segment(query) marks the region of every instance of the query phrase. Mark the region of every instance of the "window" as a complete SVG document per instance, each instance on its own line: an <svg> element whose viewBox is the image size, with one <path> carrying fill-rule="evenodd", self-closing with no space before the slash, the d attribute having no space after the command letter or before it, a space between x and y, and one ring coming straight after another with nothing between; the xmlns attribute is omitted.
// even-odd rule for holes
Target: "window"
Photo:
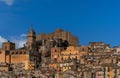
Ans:
<svg viewBox="0 0 120 78"><path fill-rule="evenodd" d="M7 49L7 46L3 47L6 49Z"/></svg>
<svg viewBox="0 0 120 78"><path fill-rule="evenodd" d="M22 54L22 51L19 53Z"/></svg>
<svg viewBox="0 0 120 78"><path fill-rule="evenodd" d="M56 52L57 52L56 48L55 51Z"/></svg>
<svg viewBox="0 0 120 78"><path fill-rule="evenodd" d="M85 51L84 47L82 50L83 51Z"/></svg>
<svg viewBox="0 0 120 78"><path fill-rule="evenodd" d="M2 54L1 50L0 53L1 54Z"/></svg>
<svg viewBox="0 0 120 78"><path fill-rule="evenodd" d="M77 60L77 56L75 56L76 61Z"/></svg>
<svg viewBox="0 0 120 78"><path fill-rule="evenodd" d="M108 66L108 71L109 73L110 69Z"/></svg>
<svg viewBox="0 0 120 78"><path fill-rule="evenodd" d="M18 54L18 52L15 53Z"/></svg>
<svg viewBox="0 0 120 78"><path fill-rule="evenodd" d="M14 46L11 46L11 49L14 49Z"/></svg>
<svg viewBox="0 0 120 78"><path fill-rule="evenodd" d="M14 52L10 53L13 54L14 54Z"/></svg>
<svg viewBox="0 0 120 78"><path fill-rule="evenodd" d="M66 65L65 68L66 70Z"/></svg>
<svg viewBox="0 0 120 78"><path fill-rule="evenodd" d="M26 54L26 52L23 53Z"/></svg>
<svg viewBox="0 0 120 78"><path fill-rule="evenodd" d="M63 57L61 59L63 62Z"/></svg>
<svg viewBox="0 0 120 78"><path fill-rule="evenodd" d="M70 56L69 55L68 59L71 60Z"/></svg>
<svg viewBox="0 0 120 78"><path fill-rule="evenodd" d="M54 58L55 63L57 60L57 58Z"/></svg>

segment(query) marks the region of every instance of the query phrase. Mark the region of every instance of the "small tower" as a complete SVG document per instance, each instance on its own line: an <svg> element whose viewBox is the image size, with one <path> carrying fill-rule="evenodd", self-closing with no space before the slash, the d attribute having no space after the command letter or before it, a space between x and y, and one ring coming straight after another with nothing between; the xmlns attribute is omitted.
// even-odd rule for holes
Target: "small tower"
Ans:
<svg viewBox="0 0 120 78"><path fill-rule="evenodd" d="M26 45L28 49L31 49L33 45L36 40L36 35L32 27L31 26L30 30L27 35L27 40Z"/></svg>
<svg viewBox="0 0 120 78"><path fill-rule="evenodd" d="M14 50L15 48L15 43L13 43L9 41L7 42L3 42L2 45L2 50Z"/></svg>

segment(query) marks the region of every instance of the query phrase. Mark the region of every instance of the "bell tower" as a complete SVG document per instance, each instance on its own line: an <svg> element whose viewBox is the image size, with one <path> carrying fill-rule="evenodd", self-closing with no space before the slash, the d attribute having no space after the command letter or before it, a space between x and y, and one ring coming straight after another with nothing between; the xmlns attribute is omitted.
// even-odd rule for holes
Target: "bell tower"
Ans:
<svg viewBox="0 0 120 78"><path fill-rule="evenodd" d="M36 35L32 27L31 27L27 35L27 40L26 45L28 49L32 49L33 45L36 40Z"/></svg>

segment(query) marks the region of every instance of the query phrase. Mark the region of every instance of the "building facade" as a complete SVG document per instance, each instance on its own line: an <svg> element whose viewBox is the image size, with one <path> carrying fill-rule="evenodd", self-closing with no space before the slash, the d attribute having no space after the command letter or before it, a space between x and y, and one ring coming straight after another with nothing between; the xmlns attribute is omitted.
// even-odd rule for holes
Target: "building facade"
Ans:
<svg viewBox="0 0 120 78"><path fill-rule="evenodd" d="M68 41L70 45L75 46L79 45L78 44L78 38L70 34L72 33L68 32L67 32L61 29L56 29L55 31L49 34L42 34L42 33L36 36L36 40L45 40L43 39L47 40L52 39L58 39L56 38L66 40Z"/></svg>

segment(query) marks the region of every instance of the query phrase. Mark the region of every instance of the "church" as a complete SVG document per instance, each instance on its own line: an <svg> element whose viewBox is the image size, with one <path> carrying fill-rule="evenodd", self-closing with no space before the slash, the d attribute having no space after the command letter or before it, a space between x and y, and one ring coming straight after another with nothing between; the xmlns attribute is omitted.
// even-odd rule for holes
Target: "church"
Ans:
<svg viewBox="0 0 120 78"><path fill-rule="evenodd" d="M32 69L38 66L40 62L40 55L39 51L36 50L34 44L36 37L35 38L35 33L33 29L29 29L31 30L28 32L26 45L25 46L18 49L15 48L15 43L8 41L9 42L4 42L2 43L2 47L0 51L0 56L1 60L0 58L0 63L4 64L8 65L6 64L10 65L15 68L18 67L21 69L21 68L23 69L27 69L25 70L30 69Z"/></svg>

